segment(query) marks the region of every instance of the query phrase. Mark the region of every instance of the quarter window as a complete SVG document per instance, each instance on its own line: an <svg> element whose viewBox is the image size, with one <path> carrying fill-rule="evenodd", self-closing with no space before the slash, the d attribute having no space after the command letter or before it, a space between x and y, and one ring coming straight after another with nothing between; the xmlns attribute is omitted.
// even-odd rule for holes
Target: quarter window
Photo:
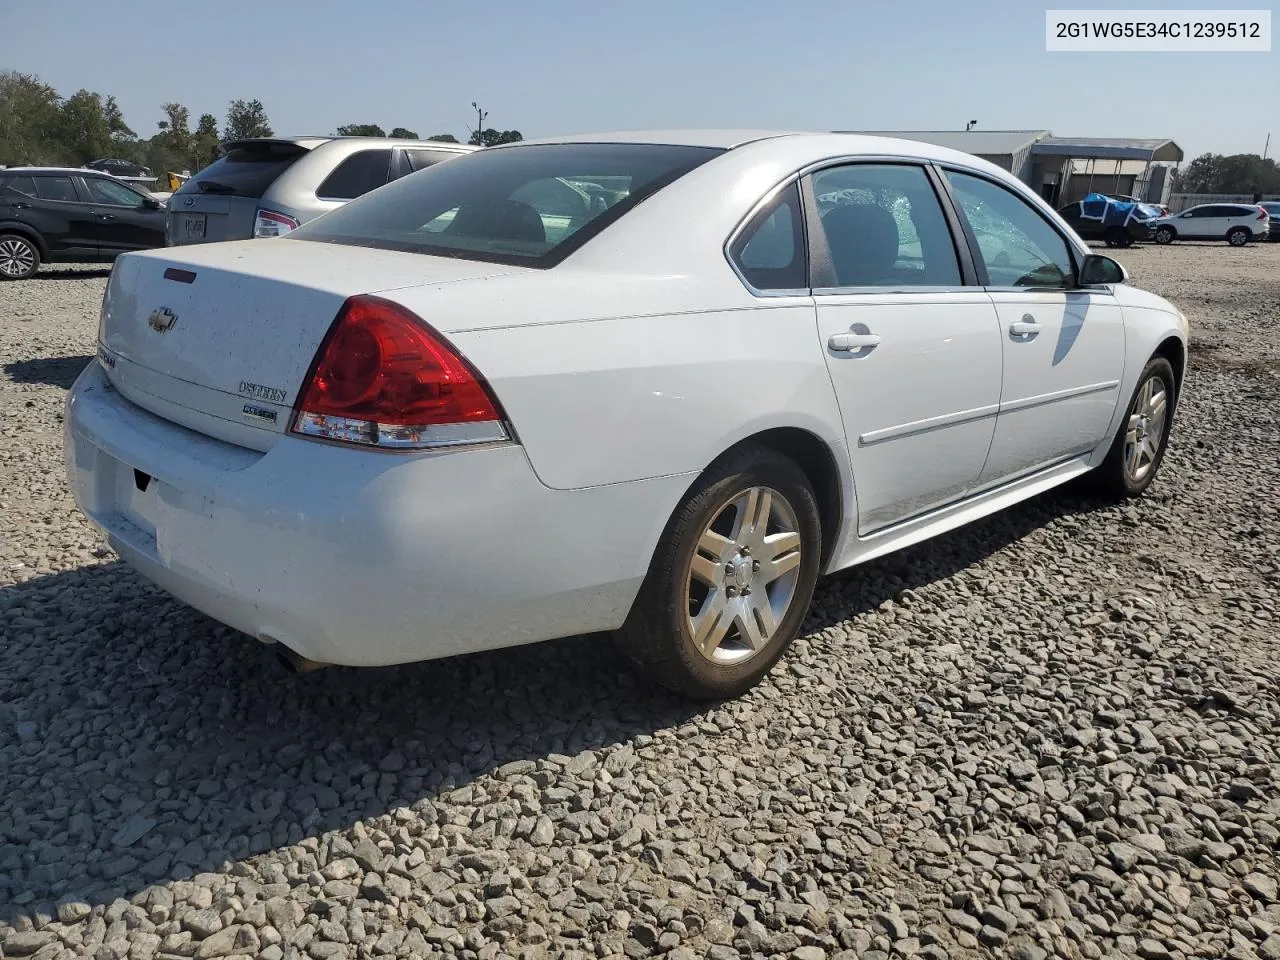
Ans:
<svg viewBox="0 0 1280 960"><path fill-rule="evenodd" d="M317 197L325 199L351 200L387 183L391 150L367 150L355 153L343 160L329 175L316 190Z"/></svg>
<svg viewBox="0 0 1280 960"><path fill-rule="evenodd" d="M730 248L730 256L747 282L758 290L796 290L809 288L799 190L797 184L790 184L770 203L756 214L739 235Z"/></svg>
<svg viewBox="0 0 1280 960"><path fill-rule="evenodd" d="M830 277L815 277L815 286L854 287L877 286L960 286L962 279L954 242L938 198L923 168L915 165L852 164L819 171L812 176L812 187L830 260Z"/></svg>
<svg viewBox="0 0 1280 960"><path fill-rule="evenodd" d="M35 178L37 194L41 199L68 202L75 202L79 200L72 181L69 177L40 176Z"/></svg>
<svg viewBox="0 0 1280 960"><path fill-rule="evenodd" d="M97 178L89 177L84 180L92 199L95 203L119 206L140 207L143 200L142 196L121 184Z"/></svg>
<svg viewBox="0 0 1280 960"><path fill-rule="evenodd" d="M1060 288L1074 286L1075 266L1067 241L1033 207L1007 189L982 178L948 170L946 174L959 205L975 237L990 285L1004 287L1039 287Z"/></svg>

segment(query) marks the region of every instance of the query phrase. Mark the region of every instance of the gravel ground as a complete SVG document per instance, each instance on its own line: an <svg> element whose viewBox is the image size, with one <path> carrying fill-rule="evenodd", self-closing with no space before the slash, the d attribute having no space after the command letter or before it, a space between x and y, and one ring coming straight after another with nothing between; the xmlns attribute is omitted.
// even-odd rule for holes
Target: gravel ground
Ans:
<svg viewBox="0 0 1280 960"><path fill-rule="evenodd" d="M1164 472L1142 502L1110 507L1067 489L935 541L823 582L804 636L773 677L740 701L696 709L638 685L598 637L388 670L335 669L296 679L275 668L264 649L167 598L120 565L76 512L62 477L60 421L65 389L92 352L104 272L67 269L0 286L0 936L4 957L312 957L710 957L1003 957L1280 958L1280 662L1279 449L1280 245L1183 244L1121 252L1135 282L1173 297L1195 324L1193 367Z"/></svg>

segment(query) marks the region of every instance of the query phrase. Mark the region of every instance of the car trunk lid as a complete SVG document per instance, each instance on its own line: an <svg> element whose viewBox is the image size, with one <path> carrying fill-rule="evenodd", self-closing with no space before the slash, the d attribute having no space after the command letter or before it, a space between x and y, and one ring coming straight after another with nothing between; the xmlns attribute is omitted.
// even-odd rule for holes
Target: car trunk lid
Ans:
<svg viewBox="0 0 1280 960"><path fill-rule="evenodd" d="M177 255L162 250L122 256L116 263L101 310L99 358L115 388L126 398L157 415L207 435L258 450L266 450L289 428L292 408L317 349L346 299L358 293L376 293L398 288L472 280L519 271L513 267L335 245L273 239L190 248Z"/></svg>

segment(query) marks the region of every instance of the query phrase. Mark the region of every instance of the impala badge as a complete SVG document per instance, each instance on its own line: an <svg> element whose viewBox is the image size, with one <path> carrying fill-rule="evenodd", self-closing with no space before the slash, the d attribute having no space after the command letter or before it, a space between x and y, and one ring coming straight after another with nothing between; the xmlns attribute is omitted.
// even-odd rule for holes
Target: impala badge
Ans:
<svg viewBox="0 0 1280 960"><path fill-rule="evenodd" d="M148 320L149 325L155 330L160 333L164 333L170 330L175 324L177 320L177 315L167 308L161 307L151 313Z"/></svg>

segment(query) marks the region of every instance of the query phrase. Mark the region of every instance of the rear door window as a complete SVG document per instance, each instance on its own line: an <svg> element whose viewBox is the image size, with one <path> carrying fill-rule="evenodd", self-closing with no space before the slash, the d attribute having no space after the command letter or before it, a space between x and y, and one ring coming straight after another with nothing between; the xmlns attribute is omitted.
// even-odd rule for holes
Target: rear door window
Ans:
<svg viewBox="0 0 1280 960"><path fill-rule="evenodd" d="M345 158L326 178L316 190L316 196L321 199L338 200L351 200L387 183L392 150L388 149L362 150Z"/></svg>
<svg viewBox="0 0 1280 960"><path fill-rule="evenodd" d="M79 202L80 198L77 194L73 183L70 177L46 176L34 177L37 194L41 199L65 202Z"/></svg>
<svg viewBox="0 0 1280 960"><path fill-rule="evenodd" d="M6 183L7 188L14 190L31 197L38 197L34 178L30 176L17 176L8 180Z"/></svg>
<svg viewBox="0 0 1280 960"><path fill-rule="evenodd" d="M277 178L297 160L308 152L306 148L284 141L235 143L227 149L224 155L192 177L179 189L178 194L210 194L259 199Z"/></svg>

